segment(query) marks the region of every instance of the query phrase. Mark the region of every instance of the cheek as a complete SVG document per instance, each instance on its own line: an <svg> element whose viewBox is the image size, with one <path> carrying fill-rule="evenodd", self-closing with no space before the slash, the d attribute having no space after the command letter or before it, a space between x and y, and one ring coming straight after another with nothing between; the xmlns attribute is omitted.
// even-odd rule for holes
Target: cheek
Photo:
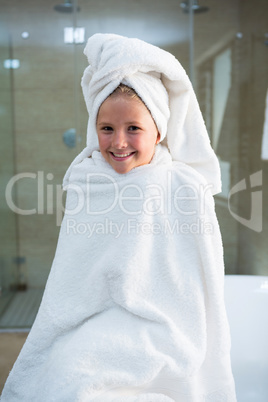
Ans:
<svg viewBox="0 0 268 402"><path fill-rule="evenodd" d="M99 134L98 135L99 146L101 151L106 149L109 145L109 137Z"/></svg>
<svg viewBox="0 0 268 402"><path fill-rule="evenodd" d="M147 139L147 141L143 141L139 146L140 156L141 154L143 158L150 160L154 154L156 142L156 138L149 138L151 139Z"/></svg>

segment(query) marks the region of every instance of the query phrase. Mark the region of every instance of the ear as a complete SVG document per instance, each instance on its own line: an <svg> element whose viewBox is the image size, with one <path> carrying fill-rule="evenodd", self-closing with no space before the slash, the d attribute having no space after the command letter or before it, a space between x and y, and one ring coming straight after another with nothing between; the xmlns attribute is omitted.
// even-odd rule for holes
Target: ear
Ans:
<svg viewBox="0 0 268 402"><path fill-rule="evenodd" d="M160 141L161 136L159 132L158 132L156 140L156 146Z"/></svg>

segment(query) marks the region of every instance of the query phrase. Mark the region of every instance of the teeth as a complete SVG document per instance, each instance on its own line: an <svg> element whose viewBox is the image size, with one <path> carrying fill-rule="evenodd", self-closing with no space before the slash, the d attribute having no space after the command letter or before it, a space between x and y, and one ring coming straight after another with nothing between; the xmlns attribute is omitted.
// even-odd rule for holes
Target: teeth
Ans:
<svg viewBox="0 0 268 402"><path fill-rule="evenodd" d="M121 157L121 158L129 156L131 153L132 152L125 154L118 154L114 153L112 154L116 157Z"/></svg>

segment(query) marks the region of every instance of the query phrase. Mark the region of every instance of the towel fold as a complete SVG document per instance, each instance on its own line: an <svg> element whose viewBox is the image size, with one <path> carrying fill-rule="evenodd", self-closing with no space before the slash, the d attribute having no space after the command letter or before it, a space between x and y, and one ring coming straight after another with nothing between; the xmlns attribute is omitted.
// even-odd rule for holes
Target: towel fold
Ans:
<svg viewBox="0 0 268 402"><path fill-rule="evenodd" d="M211 147L209 138L195 94L190 81L184 69L173 55L157 47L135 38L128 38L112 34L96 34L88 39L84 52L88 59L89 65L85 70L81 83L89 115L87 134L87 146L71 165L64 178L64 186L68 185L68 179L73 166L92 154L93 150L99 150L96 128L96 119L99 108L102 103L117 87L121 83L128 85L136 91L150 111L161 134L161 141L169 150L174 161L184 162L202 174L211 188L213 195L221 191L220 169L218 160Z"/></svg>

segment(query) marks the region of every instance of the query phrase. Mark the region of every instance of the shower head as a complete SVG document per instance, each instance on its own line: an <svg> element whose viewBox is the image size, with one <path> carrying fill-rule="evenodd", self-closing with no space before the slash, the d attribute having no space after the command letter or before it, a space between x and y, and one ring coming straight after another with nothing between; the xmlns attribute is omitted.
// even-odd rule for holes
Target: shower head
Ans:
<svg viewBox="0 0 268 402"><path fill-rule="evenodd" d="M64 3L62 3L58 5L54 6L54 10L59 12L66 13L72 13L75 9L75 8L71 0L65 0ZM78 7L76 7L76 11L80 11L80 8Z"/></svg>
<svg viewBox="0 0 268 402"><path fill-rule="evenodd" d="M195 14L198 13L200 13L208 11L209 9L208 7L200 6L198 0L193 0L192 3L192 9ZM188 0L181 2L181 4L180 5L184 12L185 13L189 13L190 9L190 4L189 0Z"/></svg>

